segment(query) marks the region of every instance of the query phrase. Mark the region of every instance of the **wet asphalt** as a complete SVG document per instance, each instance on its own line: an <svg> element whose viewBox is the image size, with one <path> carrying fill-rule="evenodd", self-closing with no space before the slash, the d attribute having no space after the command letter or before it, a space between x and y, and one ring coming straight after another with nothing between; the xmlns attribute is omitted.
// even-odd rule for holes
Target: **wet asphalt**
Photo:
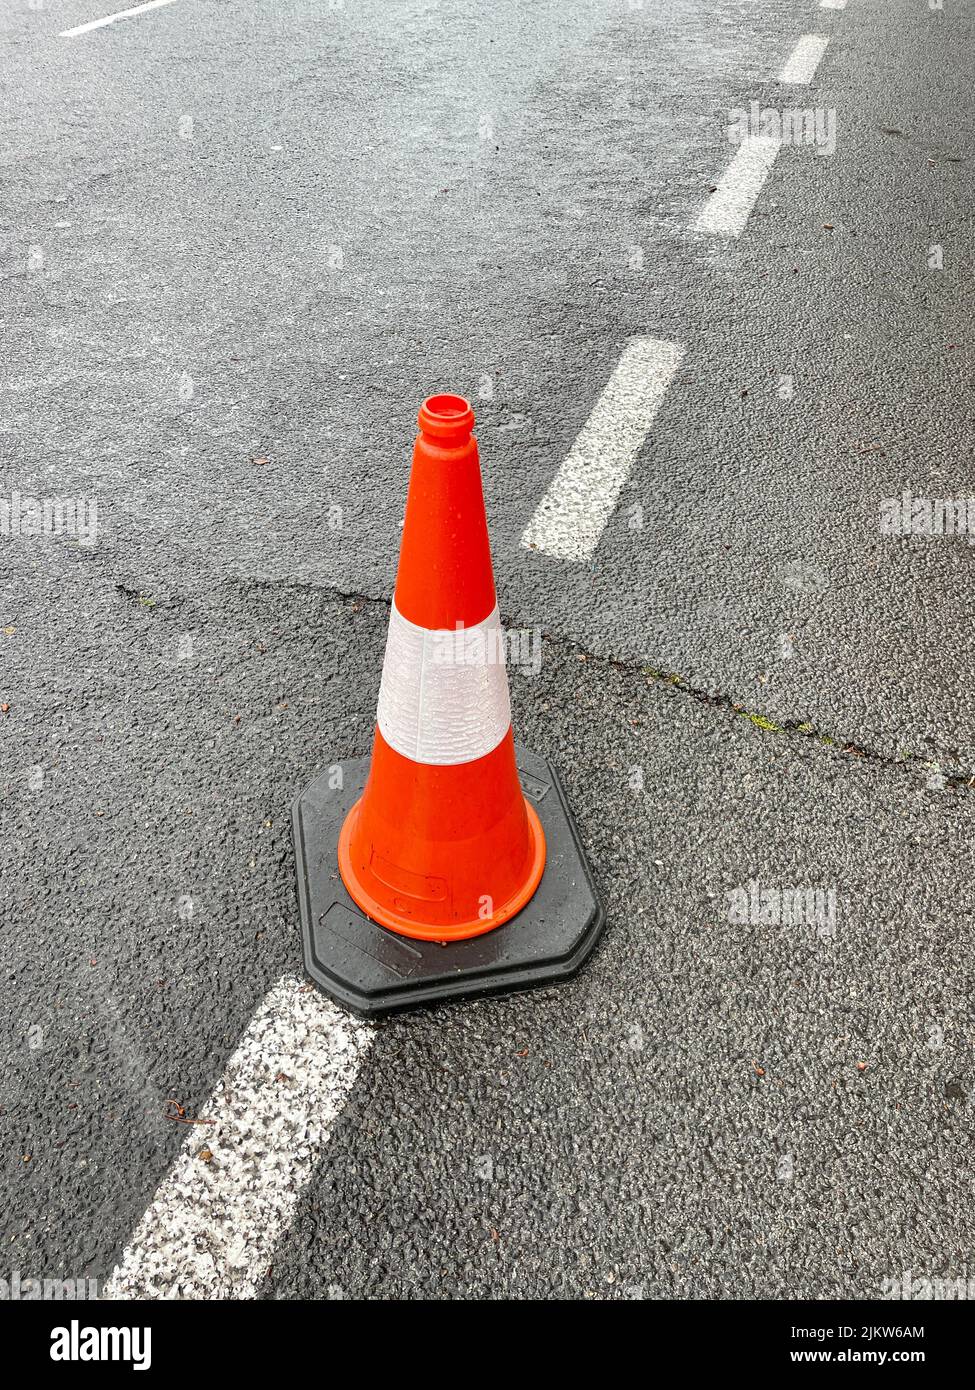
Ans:
<svg viewBox="0 0 975 1390"><path fill-rule="evenodd" d="M569 987L427 1012L384 1023L265 1282L269 1298L875 1298L900 1271L961 1276L971 1252L972 926L971 548L965 537L885 539L876 521L884 497L968 495L972 488L972 16L867 0L836 13L797 3L474 3L260 7L182 1L151 15L63 41L63 6L5 11L3 362L0 494L95 496L99 543L1 539L0 696L4 930L1 1225L10 1266L27 1274L106 1277L184 1136L165 1116L167 1098L202 1103L268 986L300 963L289 814L293 794L324 764L369 749L416 404L435 387L465 391L475 404L502 617L545 635L540 673L511 673L517 735L559 767L608 913L604 943ZM517 540L631 335L680 342L685 356L590 569L524 551ZM750 102L836 108L836 154L785 148L741 238L724 244L687 230L730 157L726 113ZM752 883L833 894L826 925L733 920L730 895ZM813 87L785 94L774 76L803 32L831 36Z"/></svg>

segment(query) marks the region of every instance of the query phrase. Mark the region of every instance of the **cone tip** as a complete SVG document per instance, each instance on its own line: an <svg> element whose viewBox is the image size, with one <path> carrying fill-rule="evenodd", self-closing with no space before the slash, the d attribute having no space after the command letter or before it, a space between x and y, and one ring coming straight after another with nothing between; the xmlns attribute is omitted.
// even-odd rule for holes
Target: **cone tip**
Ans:
<svg viewBox="0 0 975 1390"><path fill-rule="evenodd" d="M441 393L427 397L420 409L418 419L420 431L425 435L445 444L457 445L465 443L470 436L474 426L474 412L469 402L462 396L446 393Z"/></svg>

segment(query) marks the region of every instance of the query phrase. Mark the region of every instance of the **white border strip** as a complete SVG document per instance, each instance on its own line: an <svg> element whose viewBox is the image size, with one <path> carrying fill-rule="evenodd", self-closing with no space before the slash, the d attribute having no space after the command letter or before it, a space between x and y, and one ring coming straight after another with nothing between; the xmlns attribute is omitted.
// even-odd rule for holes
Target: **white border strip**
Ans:
<svg viewBox="0 0 975 1390"><path fill-rule="evenodd" d="M114 23L120 20L147 12L175 2L175 0L147 0L147 2L124 10L74 27L60 32L59 37L74 37Z"/></svg>
<svg viewBox="0 0 975 1390"><path fill-rule="evenodd" d="M781 83L793 85L805 85L811 83L830 40L826 36L808 34L800 38L780 74L778 79Z"/></svg>
<svg viewBox="0 0 975 1390"><path fill-rule="evenodd" d="M560 558L579 562L590 559L615 508L620 493L650 429L684 352L676 343L650 338L633 338L627 344L607 384L521 537L521 545Z"/></svg>
<svg viewBox="0 0 975 1390"><path fill-rule="evenodd" d="M736 237L744 230L750 214L772 168L782 143L772 137L757 136L742 141L714 191L702 210L694 226L695 231L728 237Z"/></svg>
<svg viewBox="0 0 975 1390"><path fill-rule="evenodd" d="M161 1184L102 1293L109 1299L254 1299L265 1280L277 1243L290 1224L303 1189L354 1082L373 1037L373 1031L344 1014L303 981L288 976L274 986L256 1010L217 1087L196 1118L215 1122L191 1126L185 1145Z"/></svg>
<svg viewBox="0 0 975 1390"><path fill-rule="evenodd" d="M472 762L491 752L505 737L512 723L506 671L504 635L497 606L479 623L451 630L428 630L407 620L392 602L376 719L382 736L391 747L409 760L426 765L453 765Z"/></svg>

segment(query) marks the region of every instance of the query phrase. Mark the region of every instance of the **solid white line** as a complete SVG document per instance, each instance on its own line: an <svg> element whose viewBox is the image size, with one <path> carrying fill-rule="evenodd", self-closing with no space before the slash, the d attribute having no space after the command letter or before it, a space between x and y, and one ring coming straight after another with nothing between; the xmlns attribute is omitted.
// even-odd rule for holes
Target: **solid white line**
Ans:
<svg viewBox="0 0 975 1390"><path fill-rule="evenodd" d="M683 354L683 348L671 342L647 338L633 338L628 343L619 362L521 538L521 544L564 560L587 560L593 554Z"/></svg>
<svg viewBox="0 0 975 1390"><path fill-rule="evenodd" d="M815 75L819 63L828 45L828 38L820 35L805 35L800 38L780 74L778 80L783 83L797 85L810 83Z"/></svg>
<svg viewBox="0 0 975 1390"><path fill-rule="evenodd" d="M194 1125L103 1291L105 1298L170 1299L254 1299L263 1283L277 1243L289 1226L301 1194L372 1042L372 1030L350 1018L303 981L286 976L271 989L256 1010L214 1093L197 1116L215 1123Z"/></svg>
<svg viewBox="0 0 975 1390"><path fill-rule="evenodd" d="M147 0L147 2L96 20L91 21L60 32L59 37L73 37L113 23L119 20L152 10L175 2L175 0Z"/></svg>
<svg viewBox="0 0 975 1390"><path fill-rule="evenodd" d="M847 0L820 0L819 7L824 9L841 10L845 9L847 4Z"/></svg>
<svg viewBox="0 0 975 1390"><path fill-rule="evenodd" d="M757 136L742 141L710 198L704 206L694 226L695 231L730 237L738 236L746 225L749 215L774 163L780 148L780 141L768 136Z"/></svg>

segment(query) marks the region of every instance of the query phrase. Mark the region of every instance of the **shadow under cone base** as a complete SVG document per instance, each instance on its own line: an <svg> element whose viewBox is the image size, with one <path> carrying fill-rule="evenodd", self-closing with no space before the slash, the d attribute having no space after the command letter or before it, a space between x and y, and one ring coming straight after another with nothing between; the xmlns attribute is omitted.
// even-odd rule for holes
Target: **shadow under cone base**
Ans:
<svg viewBox="0 0 975 1390"><path fill-rule="evenodd" d="M443 945L400 935L368 919L348 894L338 874L337 854L339 835L348 812L360 797L370 768L368 757L342 762L342 787L330 787L335 772L318 775L294 801L293 818L305 967L310 978L330 997L364 1017L376 1017L420 1006L553 984L569 979L584 965L603 927L603 912L557 775L545 760L516 745L517 763L523 791L539 817L547 845L547 862L540 884L528 904L510 921L483 935Z"/></svg>

